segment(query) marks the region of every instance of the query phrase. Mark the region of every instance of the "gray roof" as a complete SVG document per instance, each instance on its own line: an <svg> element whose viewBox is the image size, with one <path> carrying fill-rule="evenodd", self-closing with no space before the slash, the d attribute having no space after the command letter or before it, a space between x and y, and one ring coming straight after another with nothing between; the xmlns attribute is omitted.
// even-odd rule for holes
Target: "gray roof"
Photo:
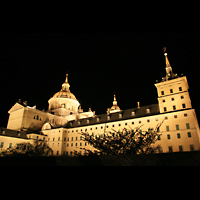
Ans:
<svg viewBox="0 0 200 200"><path fill-rule="evenodd" d="M22 139L28 139L26 135L28 134L25 132L12 130L0 127L0 136L11 137Z"/></svg>
<svg viewBox="0 0 200 200"><path fill-rule="evenodd" d="M145 106L140 108L136 108L125 110L115 113L110 113L109 115L105 114L95 116L95 117L83 119L71 121L66 124L65 124L64 128L73 128L87 126L100 124L113 122L125 120L131 119L135 119L143 117L155 115L160 114L159 108L158 104L151 104L153 105ZM147 109L150 109L150 113L147 113ZM132 115L133 112L135 112L135 116ZM119 114L122 114L121 119L119 115ZM108 120L108 116L110 116L110 120ZM97 121L97 118L99 118L99 121Z"/></svg>

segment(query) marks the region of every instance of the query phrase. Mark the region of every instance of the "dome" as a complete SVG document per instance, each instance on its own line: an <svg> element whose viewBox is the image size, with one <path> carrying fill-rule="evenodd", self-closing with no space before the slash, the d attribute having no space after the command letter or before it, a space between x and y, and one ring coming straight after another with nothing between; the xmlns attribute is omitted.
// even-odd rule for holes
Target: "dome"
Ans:
<svg viewBox="0 0 200 200"><path fill-rule="evenodd" d="M77 101L77 100L74 94L73 95L70 91L66 91L62 90L61 91L56 93L53 97L54 98L67 98L72 99Z"/></svg>
<svg viewBox="0 0 200 200"><path fill-rule="evenodd" d="M118 106L112 106L111 108L111 112L113 110L119 110L120 112L120 107Z"/></svg>

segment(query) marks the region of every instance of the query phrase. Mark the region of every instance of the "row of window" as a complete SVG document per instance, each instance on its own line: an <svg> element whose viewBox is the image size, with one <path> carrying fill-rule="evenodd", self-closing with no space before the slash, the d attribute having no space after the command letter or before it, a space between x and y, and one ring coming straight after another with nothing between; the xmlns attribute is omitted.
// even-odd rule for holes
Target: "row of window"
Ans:
<svg viewBox="0 0 200 200"><path fill-rule="evenodd" d="M189 132L187 133L188 137L188 138L192 138L192 136L191 132ZM179 132L177 135L178 140L179 139L181 139L181 134ZM171 135L169 133L167 136L168 141L169 140L171 139ZM162 137L163 136L159 136L158 140L160 141Z"/></svg>
<svg viewBox="0 0 200 200"><path fill-rule="evenodd" d="M64 145L64 147L68 146L66 147L72 146L70 147L76 146L77 148L78 144L78 143L73 144L75 143L73 143L69 144L68 142L66 146L66 143L62 144ZM83 142L83 144L81 141L79 146L82 146L80 147L85 146L85 147L89 144L87 142ZM57 143L57 147L60 147L60 143ZM55 147L55 143L54 144L53 142L52 147ZM48 143L48 145L49 145L49 144Z"/></svg>
<svg viewBox="0 0 200 200"><path fill-rule="evenodd" d="M169 153L173 153L174 151L173 152L173 147L171 146L169 146ZM194 145L190 145L190 151L194 151L195 150ZM183 146L179 146L179 152L183 152L184 151Z"/></svg>
<svg viewBox="0 0 200 200"><path fill-rule="evenodd" d="M170 89L170 92L171 94L174 93L173 89ZM182 92L183 91L181 86L180 88L179 86L179 91ZM165 95L165 92L163 91L160 92L162 93L160 94Z"/></svg>
<svg viewBox="0 0 200 200"><path fill-rule="evenodd" d="M171 101L175 101L175 98L171 98ZM163 103L167 102L165 101L167 100L163 99ZM181 96L181 99L184 99L184 96Z"/></svg>
<svg viewBox="0 0 200 200"><path fill-rule="evenodd" d="M186 108L186 104L182 104L182 108L185 109ZM173 107L174 112L175 111L177 110L177 109L175 105ZM165 108L164 106L164 111L167 112L168 111L166 106Z"/></svg>
<svg viewBox="0 0 200 200"><path fill-rule="evenodd" d="M40 118L38 114L36 117L35 115L33 119L40 121L42 121L41 118L41 116Z"/></svg>

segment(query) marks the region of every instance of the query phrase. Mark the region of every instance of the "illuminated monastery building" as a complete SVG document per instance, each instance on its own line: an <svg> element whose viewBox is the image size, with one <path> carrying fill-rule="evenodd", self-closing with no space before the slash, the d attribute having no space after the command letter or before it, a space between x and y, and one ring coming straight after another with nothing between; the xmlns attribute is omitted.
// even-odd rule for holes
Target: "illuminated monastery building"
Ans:
<svg viewBox="0 0 200 200"><path fill-rule="evenodd" d="M84 156L85 151L79 148L84 148L94 150L89 144L82 140L80 133L85 132L101 137L107 131L118 130L126 128L136 128L142 125L142 130L146 131L150 128L154 128L160 123L164 122L159 130L162 135L156 143L161 146L161 152L167 153L170 152L193 151L200 150L200 135L199 126L195 111L192 107L189 92L189 87L186 76L179 76L173 72L166 53L165 52L166 64L166 75L161 82L155 84L158 92L158 104L141 107L138 101L138 107L127 110L121 110L117 103L116 96L114 96L113 106L105 114L97 115L91 109L87 112L82 111L80 104L74 95L70 91L70 85L68 81L68 73L65 81L62 85L62 89L51 98L50 97L48 111L41 111L36 109L36 107L29 107L26 102L18 102L7 112L10 114L7 129L3 128L0 129L0 151L17 146L17 144L25 142L32 142L36 139L45 140L53 151L55 155L66 155L73 156L75 150Z"/></svg>

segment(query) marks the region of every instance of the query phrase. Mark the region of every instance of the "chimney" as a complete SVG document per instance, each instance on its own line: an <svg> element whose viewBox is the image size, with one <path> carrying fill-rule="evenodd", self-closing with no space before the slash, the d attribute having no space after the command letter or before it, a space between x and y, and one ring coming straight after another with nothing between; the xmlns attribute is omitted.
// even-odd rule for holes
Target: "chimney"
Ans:
<svg viewBox="0 0 200 200"><path fill-rule="evenodd" d="M137 102L138 106L139 109L140 107L140 102Z"/></svg>

